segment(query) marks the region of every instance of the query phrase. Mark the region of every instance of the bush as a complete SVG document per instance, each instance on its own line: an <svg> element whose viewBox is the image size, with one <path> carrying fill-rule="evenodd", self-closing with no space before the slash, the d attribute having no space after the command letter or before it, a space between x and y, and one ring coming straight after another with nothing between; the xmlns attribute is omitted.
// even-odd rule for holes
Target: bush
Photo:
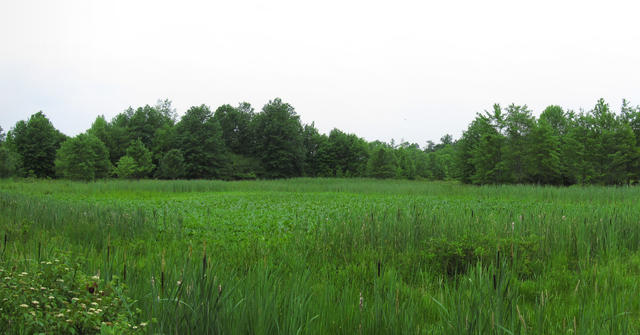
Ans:
<svg viewBox="0 0 640 335"><path fill-rule="evenodd" d="M102 141L93 135L80 134L63 142L57 153L55 164L57 174L61 177L78 180L92 180L98 178L104 178L109 175L111 168L108 150Z"/></svg>
<svg viewBox="0 0 640 335"><path fill-rule="evenodd" d="M136 323L139 311L129 311L131 303L124 294L125 287L114 282L102 283L98 276L90 277L78 271L76 267L64 261L54 259L53 261L29 262L25 270L17 270L15 265L0 262L0 328L6 333L86 334L104 333L111 334L136 334L145 332L146 323Z"/></svg>

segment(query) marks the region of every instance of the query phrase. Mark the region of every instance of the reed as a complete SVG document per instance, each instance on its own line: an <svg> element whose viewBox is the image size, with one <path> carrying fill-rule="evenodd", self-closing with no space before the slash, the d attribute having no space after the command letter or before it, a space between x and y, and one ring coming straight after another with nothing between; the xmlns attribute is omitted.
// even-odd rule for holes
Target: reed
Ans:
<svg viewBox="0 0 640 335"><path fill-rule="evenodd" d="M0 181L0 228L4 235L0 267L27 266L27 259L47 260L62 254L77 260L77 271L101 274L101 281L117 280L127 286L132 309L140 309L139 323L148 323L147 333L203 334L270 333L455 334L553 334L571 331L586 334L634 334L640 332L640 306L634 297L640 295L640 190L633 187L577 187L495 186L473 187L449 183L302 178L290 180L242 182L197 181L102 181L84 184L65 181ZM192 250L202 244L201 256Z"/></svg>

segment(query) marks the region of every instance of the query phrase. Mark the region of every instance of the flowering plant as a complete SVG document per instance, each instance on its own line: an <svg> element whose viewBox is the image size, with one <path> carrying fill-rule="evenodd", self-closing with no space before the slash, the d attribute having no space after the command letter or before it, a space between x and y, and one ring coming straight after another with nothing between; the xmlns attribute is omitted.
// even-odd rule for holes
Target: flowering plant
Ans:
<svg viewBox="0 0 640 335"><path fill-rule="evenodd" d="M117 334L129 334L144 333L146 323L135 323L139 316L139 310L132 308L132 302L125 296L125 286L114 282L102 282L98 275L90 276L83 273L64 259L53 259L53 260L37 262L28 260L14 263L0 262L0 328L7 333L86 334L98 333Z"/></svg>

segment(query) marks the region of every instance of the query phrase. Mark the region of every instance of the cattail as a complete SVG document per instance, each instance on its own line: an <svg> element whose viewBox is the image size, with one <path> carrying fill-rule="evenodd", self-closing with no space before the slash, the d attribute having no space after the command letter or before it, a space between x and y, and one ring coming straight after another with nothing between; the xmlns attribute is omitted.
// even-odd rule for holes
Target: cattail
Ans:
<svg viewBox="0 0 640 335"><path fill-rule="evenodd" d="M377 274L379 278L381 275L381 263L379 260L377 263Z"/></svg>
<svg viewBox="0 0 640 335"><path fill-rule="evenodd" d="M363 305L364 299L362 293L363 292L360 292L359 301L359 307L361 311L363 309Z"/></svg>
<svg viewBox="0 0 640 335"><path fill-rule="evenodd" d="M178 290L178 294L176 300L176 308L175 306L176 310L180 302L181 296L183 290L180 289L183 281L182 279L177 281ZM181 277L182 278L184 278L184 272Z"/></svg>
<svg viewBox="0 0 640 335"><path fill-rule="evenodd" d="M162 252L161 269L161 292L163 296L164 294L164 287L165 269L165 251L164 248Z"/></svg>
<svg viewBox="0 0 640 335"><path fill-rule="evenodd" d="M108 234L107 243L107 263L109 263L110 257L110 233Z"/></svg>
<svg viewBox="0 0 640 335"><path fill-rule="evenodd" d="M123 255L123 281L126 281L127 270L126 259L126 251Z"/></svg>
<svg viewBox="0 0 640 335"><path fill-rule="evenodd" d="M203 278L205 277L205 273L207 266L207 262L206 247L206 243L207 242L203 243L203 253L202 270L202 274Z"/></svg>
<svg viewBox="0 0 640 335"><path fill-rule="evenodd" d="M222 287L220 283L218 287L219 294L223 293L222 292Z"/></svg>

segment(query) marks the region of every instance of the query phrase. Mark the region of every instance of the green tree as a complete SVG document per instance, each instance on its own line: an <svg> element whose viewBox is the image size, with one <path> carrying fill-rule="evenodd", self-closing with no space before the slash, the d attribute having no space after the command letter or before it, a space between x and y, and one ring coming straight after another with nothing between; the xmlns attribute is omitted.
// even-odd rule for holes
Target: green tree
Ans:
<svg viewBox="0 0 640 335"><path fill-rule="evenodd" d="M163 157L160 162L159 173L160 178L167 179L178 179L184 177L185 171L185 167L184 158L181 151L178 149L172 149L166 153Z"/></svg>
<svg viewBox="0 0 640 335"><path fill-rule="evenodd" d="M397 176L397 172L398 168L397 161L392 149L385 146L378 146L373 152L369 159L368 166L368 176L375 178L393 178Z"/></svg>
<svg viewBox="0 0 640 335"><path fill-rule="evenodd" d="M563 159L563 167L565 170L563 174L566 183L572 184L576 183L583 184L589 183L594 173L593 171L594 167L589 160L588 148L592 145L593 140L590 135L587 126L584 121L584 115L578 115L572 121L567 133L562 139L560 152Z"/></svg>
<svg viewBox="0 0 640 335"><path fill-rule="evenodd" d="M470 179L474 184L493 184L503 182L505 178L504 164L502 164L502 155L505 137L500 131L503 126L503 122L499 106L495 105L493 115L483 115L476 118L476 125L478 134L477 143L474 144L471 150L470 162L473 166L474 172Z"/></svg>
<svg viewBox="0 0 640 335"><path fill-rule="evenodd" d="M330 176L345 176L349 177L358 176L364 176L366 173L368 159L369 155L367 142L353 134L346 134L335 127L330 133L326 145L323 149L322 161L321 165L330 171Z"/></svg>
<svg viewBox="0 0 640 335"><path fill-rule="evenodd" d="M527 173L530 181L541 184L559 184L561 180L560 152L559 151L560 146L558 136L554 134L554 129L545 118L541 118L531 130L530 137L529 146L526 159Z"/></svg>
<svg viewBox="0 0 640 335"><path fill-rule="evenodd" d="M477 116L463 133L459 141L459 150L457 151L456 160L458 169L460 173L460 180L464 183L469 184L473 182L473 178L476 173L475 165L473 158L479 144L481 136L481 131L483 127L484 121L481 116ZM429 141L430 142L426 150L430 153L433 151L433 142Z"/></svg>
<svg viewBox="0 0 640 335"><path fill-rule="evenodd" d="M111 170L111 164L109 160L108 151L106 147L102 141L94 135L81 134L63 142L57 153L55 164L58 176L65 178L79 180L91 180L108 177Z"/></svg>
<svg viewBox="0 0 640 335"><path fill-rule="evenodd" d="M260 159L265 170L265 177L270 178L284 178L301 176L303 171L304 157L303 137L302 134L303 130L299 117L292 106L287 103L283 103L278 97L264 106L261 113L256 114L254 118L254 127L256 144L255 151L255 155Z"/></svg>
<svg viewBox="0 0 640 335"><path fill-rule="evenodd" d="M176 126L176 137L177 147L182 151L185 162L185 177L191 179L199 179L224 178L227 171L228 161L226 149L222 136L222 131L219 122L213 116L209 108L204 105L195 107L191 107L182 117Z"/></svg>
<svg viewBox="0 0 640 335"><path fill-rule="evenodd" d="M525 183L530 181L526 172L530 169L525 165L531 160L526 157L528 149L531 144L530 134L535 124L535 120L527 106L520 106L512 104L507 108L507 112L504 121L504 131L506 138L502 147L501 160L499 169L503 172L502 179L495 181L500 182Z"/></svg>
<svg viewBox="0 0 640 335"><path fill-rule="evenodd" d="M11 133L12 141L17 153L21 156L21 161L26 174L41 178L46 177L55 177L55 162L56 153L61 144L67 137L61 133L56 129L42 112L31 115L27 122L23 121L19 121L15 126Z"/></svg>
<svg viewBox="0 0 640 335"><path fill-rule="evenodd" d="M636 181L636 182L640 180L640 106L632 107L629 101L623 100L621 111L621 122L627 124L633 131L636 142L634 145L635 151L635 158L631 164L630 169L630 179Z"/></svg>
<svg viewBox="0 0 640 335"><path fill-rule="evenodd" d="M159 112L164 120L165 124L166 123L176 124L175 123L177 119L177 114L176 110L172 105L172 101L168 99L158 99L156 105L154 106L155 110Z"/></svg>
<svg viewBox="0 0 640 335"><path fill-rule="evenodd" d="M20 169L21 165L20 156L16 152L12 141L7 141L7 137L0 126L0 178L5 178L12 177L20 175Z"/></svg>
<svg viewBox="0 0 640 335"><path fill-rule="evenodd" d="M416 178L416 169L414 161L411 158L408 151L404 148L396 148L396 154L398 166L397 176L401 178L406 179L412 180Z"/></svg>
<svg viewBox="0 0 640 335"><path fill-rule="evenodd" d="M222 132L222 137L228 149L235 154L248 155L252 154L253 144L253 136L251 126L252 120L255 114L253 109L249 103L243 102L237 108L230 105L223 105L217 108L214 114L214 118L219 122Z"/></svg>
<svg viewBox="0 0 640 335"><path fill-rule="evenodd" d="M544 122L551 128L552 134L557 140L559 161L558 166L560 176L556 183L566 185L574 184L576 181L572 176L573 172L569 167L574 163L569 160L569 152L565 153L569 146L568 141L568 135L574 125L574 113L570 111L566 112L559 106L552 105L545 108L545 109L541 114L538 122Z"/></svg>
<svg viewBox="0 0 640 335"><path fill-rule="evenodd" d="M148 148L152 147L157 130L168 124L173 125L173 120L162 113L155 108L148 105L136 109L129 119L128 125L129 135L132 140L139 139Z"/></svg>
<svg viewBox="0 0 640 335"><path fill-rule="evenodd" d="M323 158L323 153L327 152L326 148L328 144L328 138L325 134L320 134L313 123L304 126L303 133L303 144L305 156L303 171L306 176L316 177L329 175L330 171L325 171L323 163L326 159Z"/></svg>
<svg viewBox="0 0 640 335"><path fill-rule="evenodd" d="M2 145L0 148L0 178L5 178L19 176L20 174L20 168L21 164L19 155L14 151L10 149L7 145Z"/></svg>
<svg viewBox="0 0 640 335"><path fill-rule="evenodd" d="M117 163L114 173L120 178L127 179L131 178L135 178L138 170L138 167L135 161L132 157L125 155L120 158Z"/></svg>
<svg viewBox="0 0 640 335"><path fill-rule="evenodd" d="M99 115L95 120L87 131L87 133L96 137L106 144L109 135L108 132L109 124L103 115Z"/></svg>
<svg viewBox="0 0 640 335"><path fill-rule="evenodd" d="M633 130L629 124L620 119L616 123L614 128L606 133L605 142L605 146L607 150L607 159L605 165L604 184L614 185L628 184L634 176L636 172L634 170L638 156L638 149L636 146L636 139Z"/></svg>
<svg viewBox="0 0 640 335"><path fill-rule="evenodd" d="M126 149L130 144L132 139L129 132L129 118L133 113L133 109L129 108L128 110L115 116L109 123L106 129L106 136L103 140L109 151L112 164L116 164L122 156L126 155ZM97 120L93 123L97 123L99 128L101 121ZM96 131L96 136L100 137L99 131Z"/></svg>
<svg viewBox="0 0 640 335"><path fill-rule="evenodd" d="M152 161L152 155L151 153L140 139L134 140L126 150L126 156L130 157L134 160L135 164L135 171L132 177L137 178L145 178L149 176L155 167Z"/></svg>

